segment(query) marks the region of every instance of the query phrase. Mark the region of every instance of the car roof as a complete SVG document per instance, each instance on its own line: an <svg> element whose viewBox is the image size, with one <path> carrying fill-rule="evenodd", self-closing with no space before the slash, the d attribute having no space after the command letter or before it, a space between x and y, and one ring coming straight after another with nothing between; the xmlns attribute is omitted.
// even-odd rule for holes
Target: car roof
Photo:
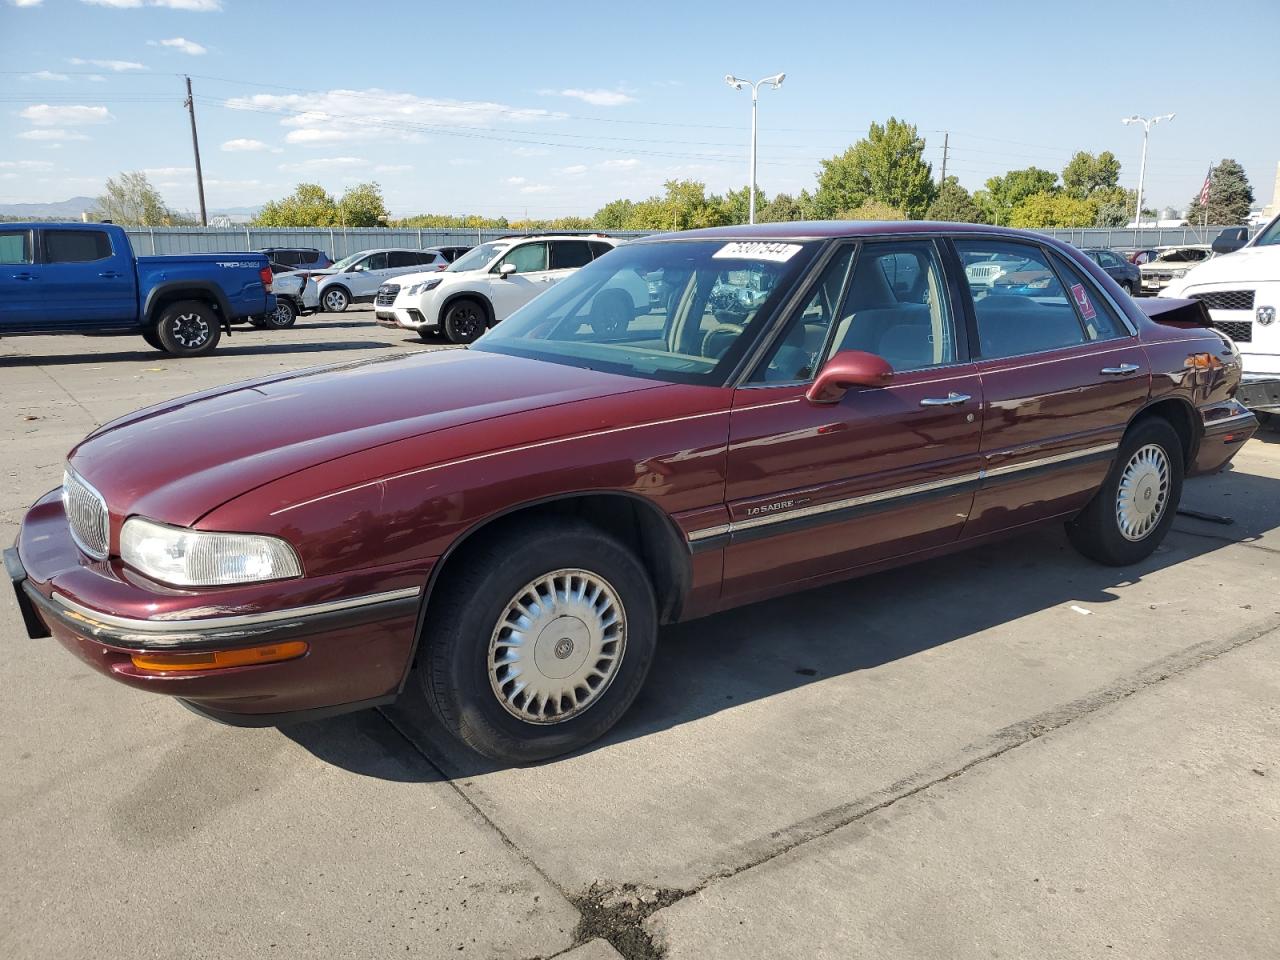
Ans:
<svg viewBox="0 0 1280 960"><path fill-rule="evenodd" d="M1045 235L1016 229L978 224L930 221L794 221L788 222L706 228L675 233L656 234L633 242L682 239L737 240L795 240L832 239L887 235L947 233L952 234L970 233L1044 242L1052 240Z"/></svg>

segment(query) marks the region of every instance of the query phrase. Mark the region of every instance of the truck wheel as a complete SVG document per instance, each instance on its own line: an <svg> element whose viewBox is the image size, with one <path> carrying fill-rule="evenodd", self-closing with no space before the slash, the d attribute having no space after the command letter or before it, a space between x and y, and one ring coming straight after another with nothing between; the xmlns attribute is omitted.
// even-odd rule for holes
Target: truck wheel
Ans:
<svg viewBox="0 0 1280 960"><path fill-rule="evenodd" d="M275 311L264 316L264 327L274 329L283 329L293 326L297 318L297 309L290 299L282 297L277 299Z"/></svg>
<svg viewBox="0 0 1280 960"><path fill-rule="evenodd" d="M209 353L216 347L221 335L219 318L211 306L205 302L190 300L176 302L163 309L156 327L156 335L162 349L174 356L183 357L194 357Z"/></svg>
<svg viewBox="0 0 1280 960"><path fill-rule="evenodd" d="M1182 445L1177 433L1165 419L1154 417L1137 422L1126 434L1120 445L1111 469L1099 490L1080 514L1066 525L1068 537L1074 547L1086 557L1110 566L1123 566L1137 563L1151 554L1164 538L1173 522L1181 496L1184 470Z"/></svg>
<svg viewBox="0 0 1280 960"><path fill-rule="evenodd" d="M461 344L468 344L475 341L486 330L486 315L482 306L473 299L460 299L452 304L446 312L443 327L446 338L452 343Z"/></svg>
<svg viewBox="0 0 1280 960"><path fill-rule="evenodd" d="M350 294L344 287L334 286L326 289L322 297L323 308L328 312L340 313L345 311L351 302Z"/></svg>
<svg viewBox="0 0 1280 960"><path fill-rule="evenodd" d="M417 673L433 713L452 734L481 755L505 763L530 763L575 750L601 737L625 713L643 686L655 652L657 624L655 594L644 567L628 548L601 530L578 520L528 522L469 551L465 571L459 569L433 595L435 610L426 623Z"/></svg>

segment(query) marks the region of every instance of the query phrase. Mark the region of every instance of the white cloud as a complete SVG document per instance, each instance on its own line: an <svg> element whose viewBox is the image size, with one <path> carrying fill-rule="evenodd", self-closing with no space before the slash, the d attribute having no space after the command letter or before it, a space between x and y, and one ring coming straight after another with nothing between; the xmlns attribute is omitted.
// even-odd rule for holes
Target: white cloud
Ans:
<svg viewBox="0 0 1280 960"><path fill-rule="evenodd" d="M181 180L194 176L194 167L156 167L154 168L145 168L141 171L149 178L161 182Z"/></svg>
<svg viewBox="0 0 1280 960"><path fill-rule="evenodd" d="M579 89L565 89L558 91L542 91L542 92L560 96L578 99L595 106L613 107L635 102L635 98L621 91L600 89L591 90Z"/></svg>
<svg viewBox="0 0 1280 960"><path fill-rule="evenodd" d="M221 0L82 0L83 3L119 9L136 9L146 5L154 7L158 7L196 12L217 12L222 10Z"/></svg>
<svg viewBox="0 0 1280 960"><path fill-rule="evenodd" d="M570 176L578 176L587 172L589 168L584 164L576 164L560 168L557 172L563 175Z"/></svg>
<svg viewBox="0 0 1280 960"><path fill-rule="evenodd" d="M35 7L40 5L44 0L9 0L11 5L19 8L26 7Z"/></svg>
<svg viewBox="0 0 1280 960"><path fill-rule="evenodd" d="M471 158L466 158L457 157L448 159L448 165L456 167L465 167L477 165L478 161Z"/></svg>
<svg viewBox="0 0 1280 960"><path fill-rule="evenodd" d="M540 109L515 108L504 104L486 101L465 101L427 98L375 88L359 90L340 89L306 94L260 94L228 100L227 106L237 109L281 114L281 126L288 128L287 142L297 144L318 144L366 140L419 142L424 132L429 133L431 126L487 126L500 123L529 123L563 118L563 114Z"/></svg>
<svg viewBox="0 0 1280 960"><path fill-rule="evenodd" d="M35 125L48 127L63 126L73 126L108 122L114 119L106 107L101 106L40 104L28 107L19 112L19 116Z"/></svg>
<svg viewBox="0 0 1280 960"><path fill-rule="evenodd" d="M182 37L176 37L155 41L148 41L148 45L165 47L175 49L183 53L194 56L199 56L207 53L207 48L200 44Z"/></svg>
<svg viewBox="0 0 1280 960"><path fill-rule="evenodd" d="M30 130L17 134L17 138L33 141L56 143L67 141L84 141L90 138L78 132L55 128L39 128Z"/></svg>
<svg viewBox="0 0 1280 960"><path fill-rule="evenodd" d="M542 184L531 184L521 188L519 193L526 194L539 194L548 192L552 189L550 186Z"/></svg>
<svg viewBox="0 0 1280 960"><path fill-rule="evenodd" d="M68 62L74 65L83 65L94 66L114 72L121 72L142 71L148 69L142 64L137 62L111 59L85 59L76 57L70 58Z"/></svg>
<svg viewBox="0 0 1280 960"><path fill-rule="evenodd" d="M21 160L19 161L0 161L0 169L23 170L46 170L52 168L53 164L47 161L41 161Z"/></svg>
<svg viewBox="0 0 1280 960"><path fill-rule="evenodd" d="M398 173L407 172L413 169L412 164L382 164L374 167L374 172L379 173Z"/></svg>
<svg viewBox="0 0 1280 960"><path fill-rule="evenodd" d="M281 164L279 168L283 171L304 172L310 172L342 169L368 165L368 161L359 158L343 156L328 158L315 158L295 163Z"/></svg>
<svg viewBox="0 0 1280 960"><path fill-rule="evenodd" d="M627 158L625 159L612 159L602 162L599 166L603 169L619 170L620 169L630 169L639 165L640 161L634 158Z"/></svg>
<svg viewBox="0 0 1280 960"><path fill-rule="evenodd" d="M228 152L259 152L273 150L269 145L260 140L248 138L235 138L222 143L221 150Z"/></svg>
<svg viewBox="0 0 1280 960"><path fill-rule="evenodd" d="M503 179L503 182L509 185L520 185L526 183L526 178L521 176L511 176Z"/></svg>
<svg viewBox="0 0 1280 960"><path fill-rule="evenodd" d="M65 82L71 80L67 74L57 73L47 70L41 70L27 75L33 79L41 80L60 81Z"/></svg>
<svg viewBox="0 0 1280 960"><path fill-rule="evenodd" d="M550 154L550 150L542 147L517 147L511 151L514 155L522 157L532 157L545 156Z"/></svg>

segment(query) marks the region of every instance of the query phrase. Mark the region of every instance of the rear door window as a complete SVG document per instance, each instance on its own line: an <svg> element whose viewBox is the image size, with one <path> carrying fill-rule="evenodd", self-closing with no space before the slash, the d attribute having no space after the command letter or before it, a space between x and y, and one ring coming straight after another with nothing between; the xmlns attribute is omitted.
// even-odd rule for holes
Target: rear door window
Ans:
<svg viewBox="0 0 1280 960"><path fill-rule="evenodd" d="M44 259L45 263L75 263L101 261L112 257L112 248L109 236L105 231L91 230L54 230L42 230L42 240Z"/></svg>
<svg viewBox="0 0 1280 960"><path fill-rule="evenodd" d="M588 245L592 253L593 257L598 258L610 252L614 249L613 245L600 241L588 241Z"/></svg>
<svg viewBox="0 0 1280 960"><path fill-rule="evenodd" d="M31 235L30 230L0 230L0 264L30 264L32 260Z"/></svg>
<svg viewBox="0 0 1280 960"><path fill-rule="evenodd" d="M417 253L405 251L394 251L387 255L388 261L387 266L390 268L400 268L420 265L423 261Z"/></svg>
<svg viewBox="0 0 1280 960"><path fill-rule="evenodd" d="M1095 286L1064 258L1054 255L1051 260L1066 282L1070 301L1078 315L1087 335L1090 340L1103 340L1131 336L1130 332Z"/></svg>
<svg viewBox="0 0 1280 960"><path fill-rule="evenodd" d="M583 266L592 261L590 249L585 241L552 241L550 255L550 269L575 269Z"/></svg>
<svg viewBox="0 0 1280 960"><path fill-rule="evenodd" d="M1000 240L955 240L973 301L981 357L1000 358L1041 352L1086 343L1086 334L1066 289L1051 266L1045 252L1036 245Z"/></svg>

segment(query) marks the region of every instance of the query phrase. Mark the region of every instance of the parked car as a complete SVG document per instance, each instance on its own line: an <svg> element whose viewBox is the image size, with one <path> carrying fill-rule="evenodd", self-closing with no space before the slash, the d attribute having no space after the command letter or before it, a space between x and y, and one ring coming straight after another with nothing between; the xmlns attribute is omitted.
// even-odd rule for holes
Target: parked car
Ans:
<svg viewBox="0 0 1280 960"><path fill-rule="evenodd" d="M390 278L429 269L440 272L450 265L441 253L431 250L401 249L380 249L362 251L348 256L327 270L309 271L309 275L316 278L323 309L329 312L344 312L352 302L372 302L380 285Z"/></svg>
<svg viewBox="0 0 1280 960"><path fill-rule="evenodd" d="M1130 253L1127 258L1132 263L1139 266L1150 261L1155 259L1158 255L1158 251L1154 249L1144 249Z"/></svg>
<svg viewBox="0 0 1280 960"><path fill-rule="evenodd" d="M1142 289L1144 293L1156 294L1170 282L1185 275L1194 265L1208 259L1213 253L1208 245L1172 245L1158 248L1158 256L1139 266L1142 279Z"/></svg>
<svg viewBox="0 0 1280 960"><path fill-rule="evenodd" d="M1196 299L1209 311L1214 327L1228 335L1241 351L1243 366L1243 381L1238 397L1250 409L1271 414L1280 413L1280 325L1276 322L1280 307L1280 215L1267 224L1242 250L1214 258L1192 269L1166 286L1160 295Z"/></svg>
<svg viewBox="0 0 1280 960"><path fill-rule="evenodd" d="M444 246L435 246L428 249L441 253L450 264L469 251L472 247L468 245L448 245Z"/></svg>
<svg viewBox="0 0 1280 960"><path fill-rule="evenodd" d="M274 277L275 276L298 271L297 267L284 264L277 261L269 261L268 265Z"/></svg>
<svg viewBox="0 0 1280 960"><path fill-rule="evenodd" d="M273 276L266 257L259 253L205 253L174 256L135 256L126 231L113 224L53 223L0 223L0 336L58 333L136 333L152 346L176 356L193 357L212 352L229 324L274 312Z"/></svg>
<svg viewBox="0 0 1280 960"><path fill-rule="evenodd" d="M443 273L431 271L406 275L380 287L375 302L375 319L382 325L413 330L426 340L440 331L453 343L470 343L495 324L596 257L609 253L618 241L605 237L540 235L509 238L482 244L449 265ZM634 286L642 292L631 300L631 317L649 302L648 286L637 276ZM610 322L621 322L621 311Z"/></svg>
<svg viewBox="0 0 1280 960"><path fill-rule="evenodd" d="M333 265L333 261L328 254L318 248L302 247L269 247L261 251L269 256L272 260L292 267L296 269L315 270L325 269Z"/></svg>
<svg viewBox="0 0 1280 960"><path fill-rule="evenodd" d="M1101 267L1119 286L1132 296L1138 296L1142 287L1141 271L1138 266L1115 251L1103 248L1085 248L1082 252Z"/></svg>
<svg viewBox="0 0 1280 960"><path fill-rule="evenodd" d="M275 274L273 282L273 293L276 299L273 312L250 319L252 325L266 329L281 329L293 326L298 316L317 312L320 307L318 285L314 277L302 272L292 270Z"/></svg>
<svg viewBox="0 0 1280 960"><path fill-rule="evenodd" d="M394 701L407 683L418 684L438 722L472 749L504 763L525 763L576 749L603 735L625 712L646 680L659 626L964 548L1040 524L1063 523L1075 548L1102 564L1133 565L1157 548L1173 521L1186 475L1220 470L1257 426L1236 399L1240 356L1193 301L1133 300L1081 252L1045 236L985 226L817 222L727 227L635 240L585 266L470 346L291 372L215 389L121 418L96 430L70 452L62 487L35 502L5 558L30 635L51 635L101 674L136 688L179 696L193 710L234 724L271 725ZM992 254L1013 255L1064 277L1073 293L1050 303L965 287L958 264ZM597 330L597 302L657 272L675 289L626 331ZM710 300L728 270L770 294L730 324L717 319ZM919 282L894 286L908 259Z"/></svg>

